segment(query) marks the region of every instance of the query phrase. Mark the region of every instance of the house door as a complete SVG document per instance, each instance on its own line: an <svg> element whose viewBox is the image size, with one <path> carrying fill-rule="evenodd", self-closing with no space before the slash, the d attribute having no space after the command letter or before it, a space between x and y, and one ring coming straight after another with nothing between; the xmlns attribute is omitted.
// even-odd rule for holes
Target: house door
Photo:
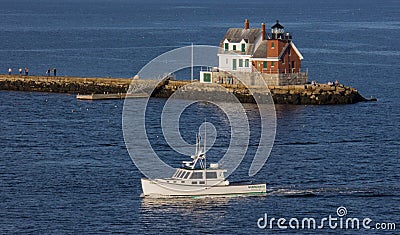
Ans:
<svg viewBox="0 0 400 235"><path fill-rule="evenodd" d="M206 83L211 83L211 73L204 73L203 76L203 81Z"/></svg>
<svg viewBox="0 0 400 235"><path fill-rule="evenodd" d="M237 59L233 59L232 64L232 70L236 70L237 68Z"/></svg>

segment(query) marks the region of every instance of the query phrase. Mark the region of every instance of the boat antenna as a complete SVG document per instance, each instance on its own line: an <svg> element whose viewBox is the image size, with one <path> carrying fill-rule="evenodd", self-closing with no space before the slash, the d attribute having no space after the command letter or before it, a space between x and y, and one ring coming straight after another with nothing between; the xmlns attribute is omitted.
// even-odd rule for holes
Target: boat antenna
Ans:
<svg viewBox="0 0 400 235"><path fill-rule="evenodd" d="M196 153L195 153L197 157L199 153L199 135L197 132L196 137Z"/></svg>
<svg viewBox="0 0 400 235"><path fill-rule="evenodd" d="M204 124L205 122L204 129L204 151L203 149L204 155L204 169L206 169L206 122L207 124L206 119L205 117L205 121Z"/></svg>
<svg viewBox="0 0 400 235"><path fill-rule="evenodd" d="M207 186L207 167L206 160L207 162L206 155L206 126L207 124L206 119L205 117L204 134L204 151L203 149L204 155L204 168L205 182Z"/></svg>

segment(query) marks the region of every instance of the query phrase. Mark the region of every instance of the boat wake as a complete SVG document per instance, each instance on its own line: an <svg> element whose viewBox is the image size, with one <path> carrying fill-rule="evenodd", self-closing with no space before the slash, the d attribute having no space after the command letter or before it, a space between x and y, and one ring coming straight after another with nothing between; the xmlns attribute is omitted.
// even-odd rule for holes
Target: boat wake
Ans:
<svg viewBox="0 0 400 235"><path fill-rule="evenodd" d="M399 196L400 189L384 188L323 188L297 189L293 188L268 188L266 194L267 196L288 197L335 197L340 196L363 197L386 197Z"/></svg>

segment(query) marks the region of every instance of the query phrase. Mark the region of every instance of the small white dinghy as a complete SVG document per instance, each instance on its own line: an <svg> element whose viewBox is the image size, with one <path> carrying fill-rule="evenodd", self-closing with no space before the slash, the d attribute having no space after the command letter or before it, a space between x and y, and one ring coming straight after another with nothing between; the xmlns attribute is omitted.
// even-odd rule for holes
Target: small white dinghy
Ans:
<svg viewBox="0 0 400 235"><path fill-rule="evenodd" d="M247 196L262 196L266 195L266 183L256 184L251 184L231 183L225 178L224 174L228 170L221 169L217 163L211 164L208 169L206 163L205 145L203 149L200 148L200 137L197 135L196 151L195 155L191 156L192 161L183 161L183 167L177 169L173 176L169 178L147 179L143 178L141 179L143 194L140 196L145 197L157 198L174 197L224 197Z"/></svg>

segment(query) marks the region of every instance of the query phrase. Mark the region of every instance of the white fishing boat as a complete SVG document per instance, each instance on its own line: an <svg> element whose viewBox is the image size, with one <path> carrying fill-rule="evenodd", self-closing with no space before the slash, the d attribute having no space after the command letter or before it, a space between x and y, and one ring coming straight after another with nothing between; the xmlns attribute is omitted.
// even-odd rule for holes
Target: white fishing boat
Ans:
<svg viewBox="0 0 400 235"><path fill-rule="evenodd" d="M258 196L266 194L266 183L256 184L241 182L231 183L225 177L226 170L221 168L218 163L210 164L207 169L205 141L203 149L200 146L200 137L197 135L196 154L192 156L191 155L192 161L183 161L182 167L177 169L175 173L169 178L148 179L144 178L141 179L143 194L140 196L145 197L161 198L168 197L223 197L246 196Z"/></svg>

